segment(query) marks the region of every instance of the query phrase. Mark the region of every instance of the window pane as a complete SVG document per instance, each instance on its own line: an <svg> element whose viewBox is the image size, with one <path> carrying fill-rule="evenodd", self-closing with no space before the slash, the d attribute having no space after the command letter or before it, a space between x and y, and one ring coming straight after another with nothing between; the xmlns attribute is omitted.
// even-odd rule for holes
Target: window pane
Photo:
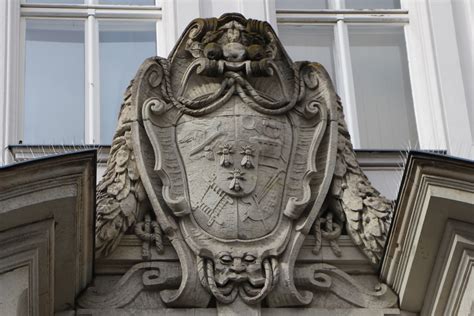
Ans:
<svg viewBox="0 0 474 316"><path fill-rule="evenodd" d="M400 0L345 0L346 8L351 9L399 9L401 8L400 4Z"/></svg>
<svg viewBox="0 0 474 316"><path fill-rule="evenodd" d="M116 5L155 5L155 0L98 0L99 4Z"/></svg>
<svg viewBox="0 0 474 316"><path fill-rule="evenodd" d="M377 27L349 26L350 47L353 72L361 144L361 148L374 149L405 149L409 146L417 146L417 137L407 60L405 41L402 27L379 26Z"/></svg>
<svg viewBox="0 0 474 316"><path fill-rule="evenodd" d="M84 4L84 0L23 0L23 2L30 3L40 3L57 4Z"/></svg>
<svg viewBox="0 0 474 316"><path fill-rule="evenodd" d="M84 54L84 22L79 20L27 20L26 25L25 64L24 119L24 142L40 144L53 143L84 143L84 105L85 101Z"/></svg>
<svg viewBox="0 0 474 316"><path fill-rule="evenodd" d="M307 9L305 10L314 9L326 9L328 8L327 4L327 0L276 0L276 9L279 10L284 10L291 9L296 10L296 9L300 10Z"/></svg>
<svg viewBox="0 0 474 316"><path fill-rule="evenodd" d="M130 81L134 76L140 65L146 58L156 55L156 24L153 22L106 22L100 21L99 26L100 71L101 119L101 143L106 144L111 142L117 121L117 117L122 100L123 94Z"/></svg>
<svg viewBox="0 0 474 316"><path fill-rule="evenodd" d="M302 61L306 60L321 63L327 70L334 84L335 84L334 67L334 35L333 26L323 26L319 25L315 26L298 26L279 24L278 26L279 36L285 49L293 61Z"/></svg>

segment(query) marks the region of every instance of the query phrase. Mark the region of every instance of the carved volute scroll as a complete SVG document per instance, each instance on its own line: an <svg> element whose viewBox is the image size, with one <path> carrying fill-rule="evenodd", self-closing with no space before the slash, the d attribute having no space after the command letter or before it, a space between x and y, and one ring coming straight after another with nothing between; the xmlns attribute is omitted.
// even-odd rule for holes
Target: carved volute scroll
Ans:
<svg viewBox="0 0 474 316"><path fill-rule="evenodd" d="M356 194L351 185L354 180L359 189L365 178L357 163L350 160L353 153L339 102L327 73L319 63L291 62L269 23L244 18L241 14L225 14L219 18L196 19L187 27L169 58L149 58L140 68L125 97L106 175L99 187L97 240L99 255L107 255L115 248L124 232L134 224L137 236L144 242L142 256L145 261L153 244L161 252L163 238L168 238L179 256L181 268L181 280L177 289L161 290L161 299L169 306L206 306L212 295L220 307L236 304L258 308L264 299L271 306L296 306L310 303L314 293L296 288L294 265L303 241L314 225L326 220L330 230L346 220L343 214L349 214L350 227L354 227L354 212L367 210L351 209L346 197L349 191ZM367 195L362 202L380 210L378 220L385 225L386 202L365 182ZM338 216L332 221L332 204ZM357 222L359 230L363 232L364 224ZM343 151L343 158L336 158Z"/></svg>

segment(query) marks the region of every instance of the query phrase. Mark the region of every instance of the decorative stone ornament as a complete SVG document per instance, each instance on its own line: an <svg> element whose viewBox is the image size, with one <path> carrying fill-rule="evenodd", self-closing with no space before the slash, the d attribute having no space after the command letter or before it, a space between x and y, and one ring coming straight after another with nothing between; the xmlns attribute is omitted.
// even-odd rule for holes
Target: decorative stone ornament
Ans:
<svg viewBox="0 0 474 316"><path fill-rule="evenodd" d="M391 205L370 184L356 161L342 113L342 108L326 71L319 63L292 62L268 23L244 18L239 14L225 14L219 18L196 19L187 27L169 58L150 58L143 63L125 95L105 174L97 190L96 252L99 257L110 254L118 244L124 233L132 228L144 242L143 258L148 258L150 243L162 250L160 229L175 249L181 263L181 280L178 288L162 290L161 297L165 305L179 307L206 307L213 296L221 312L243 313L242 308L258 309L264 299L269 306L295 306L309 304L313 298L313 292L297 289L294 279L295 261L304 240L314 226L316 242L328 237L335 252L340 252L337 243L343 224L354 241L375 264L379 263L390 220ZM339 273L339 278L346 280L350 277ZM324 288L328 283L318 284L316 288Z"/></svg>

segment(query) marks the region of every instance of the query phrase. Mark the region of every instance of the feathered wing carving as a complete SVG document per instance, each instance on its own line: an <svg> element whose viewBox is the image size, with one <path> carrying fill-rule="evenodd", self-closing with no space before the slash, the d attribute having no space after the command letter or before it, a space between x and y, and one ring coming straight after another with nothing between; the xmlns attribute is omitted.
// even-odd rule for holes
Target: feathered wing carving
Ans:
<svg viewBox="0 0 474 316"><path fill-rule="evenodd" d="M392 202L381 195L372 185L360 167L356 158L345 121L340 99L338 99L338 134L337 157L334 175L329 196L329 209L336 213L336 215L345 220L345 224L347 232L354 241L371 261L374 264L378 264L383 254L384 246L390 225L392 213Z"/></svg>
<svg viewBox="0 0 474 316"><path fill-rule="evenodd" d="M124 233L136 222L139 209L143 206L146 195L139 176L133 150L131 125L136 119L136 112L132 99L132 90L134 83L133 79L125 93L119 116L118 124L116 129L107 163L107 167L103 177L97 187L96 234L96 257L106 256L112 252L117 246Z"/></svg>

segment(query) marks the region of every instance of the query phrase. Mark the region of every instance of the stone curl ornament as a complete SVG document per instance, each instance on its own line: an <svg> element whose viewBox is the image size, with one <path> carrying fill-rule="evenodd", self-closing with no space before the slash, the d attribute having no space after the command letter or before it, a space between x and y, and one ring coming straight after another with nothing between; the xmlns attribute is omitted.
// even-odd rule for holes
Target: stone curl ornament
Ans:
<svg viewBox="0 0 474 316"><path fill-rule="evenodd" d="M294 279L295 261L304 240L316 222L328 221L327 214L340 226L343 222L347 232L375 265L379 262L390 222L391 204L372 187L358 165L343 117L341 104L324 67L317 63L291 61L268 22L247 19L239 14L225 14L219 18L199 19L192 21L167 59L156 57L145 60L126 91L105 174L97 190L97 214L96 251L98 256L106 256L114 250L123 236L147 210L178 254L181 267L181 282L178 289L161 291L162 301L169 306L206 307L212 295L219 306L242 302L248 306L258 306L265 299L268 306L296 306L311 303L313 292L297 289ZM324 212L326 219L319 218Z"/></svg>

